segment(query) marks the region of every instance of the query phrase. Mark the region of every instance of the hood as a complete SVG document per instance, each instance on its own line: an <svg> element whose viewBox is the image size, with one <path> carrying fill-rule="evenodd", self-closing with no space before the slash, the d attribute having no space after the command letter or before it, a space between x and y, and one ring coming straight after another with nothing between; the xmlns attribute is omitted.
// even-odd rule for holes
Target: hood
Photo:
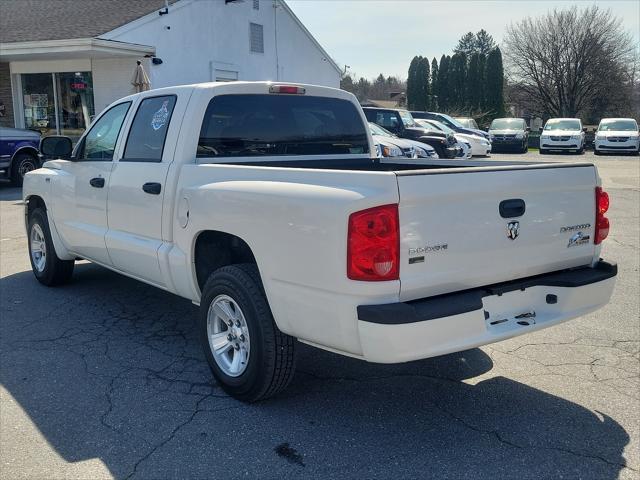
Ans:
<svg viewBox="0 0 640 480"><path fill-rule="evenodd" d="M40 137L40 133L32 130L14 128L6 127L0 127L0 137L6 138L19 139L39 141Z"/></svg>
<svg viewBox="0 0 640 480"><path fill-rule="evenodd" d="M469 134L473 135L480 136L487 139L489 138L489 133L478 129L466 129L469 130ZM467 132L461 132L459 133L463 133L467 134Z"/></svg>
<svg viewBox="0 0 640 480"><path fill-rule="evenodd" d="M484 137L482 137L478 135L473 135L457 133L456 135L455 135L457 139L461 139L470 142L478 141L482 141L484 140L488 142L488 140Z"/></svg>
<svg viewBox="0 0 640 480"><path fill-rule="evenodd" d="M632 131L628 130L626 131L622 130L624 131L598 131L597 130L596 135L606 136L605 137L611 136L630 137L636 137L640 134L639 133L638 131Z"/></svg>
<svg viewBox="0 0 640 480"><path fill-rule="evenodd" d="M407 127L406 130L409 131L417 133L419 137L420 136L435 137L446 138L447 134L443 132L437 132L432 130L428 130L420 127Z"/></svg>
<svg viewBox="0 0 640 480"><path fill-rule="evenodd" d="M582 130L543 130L542 134L540 135L557 136L578 135L583 133Z"/></svg>
<svg viewBox="0 0 640 480"><path fill-rule="evenodd" d="M408 144L417 148L420 148L427 151L435 151L435 149L430 145L417 141L404 139L404 141Z"/></svg>
<svg viewBox="0 0 640 480"><path fill-rule="evenodd" d="M379 135L372 135L375 143L377 143L381 145L390 147L393 146L403 149L410 148L412 146L408 140L397 138Z"/></svg>
<svg viewBox="0 0 640 480"><path fill-rule="evenodd" d="M516 134L526 132L522 129L490 129L489 132L490 134L497 135Z"/></svg>

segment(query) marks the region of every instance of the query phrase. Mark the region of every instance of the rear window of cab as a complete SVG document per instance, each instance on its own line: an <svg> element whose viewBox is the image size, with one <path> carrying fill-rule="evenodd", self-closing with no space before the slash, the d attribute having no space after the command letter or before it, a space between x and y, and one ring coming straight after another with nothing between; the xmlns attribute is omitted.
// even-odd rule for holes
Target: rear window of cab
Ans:
<svg viewBox="0 0 640 480"><path fill-rule="evenodd" d="M296 95L252 94L218 95L209 102L201 128L197 150L197 157L227 157L350 154L369 154L367 130L358 110L350 101L333 98Z"/></svg>

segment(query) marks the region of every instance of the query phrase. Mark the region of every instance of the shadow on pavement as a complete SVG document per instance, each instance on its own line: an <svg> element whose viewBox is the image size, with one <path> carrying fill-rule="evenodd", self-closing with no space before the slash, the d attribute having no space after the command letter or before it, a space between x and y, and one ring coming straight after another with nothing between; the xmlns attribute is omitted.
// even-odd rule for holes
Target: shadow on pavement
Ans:
<svg viewBox="0 0 640 480"><path fill-rule="evenodd" d="M14 187L8 182L0 181L0 201L5 201L22 200L22 187Z"/></svg>
<svg viewBox="0 0 640 480"><path fill-rule="evenodd" d="M70 463L99 457L116 478L235 478L240 477L391 478L617 478L625 463L622 452L630 437L618 423L581 406L507 378L495 377L473 384L464 382L492 369L491 359L479 349L401 365L373 365L301 345L298 372L290 389L276 399L248 406L226 396L213 382L195 334L196 309L190 302L89 264L79 264L71 285L51 290L40 286L28 271L2 278L1 360L0 380L55 450Z"/></svg>

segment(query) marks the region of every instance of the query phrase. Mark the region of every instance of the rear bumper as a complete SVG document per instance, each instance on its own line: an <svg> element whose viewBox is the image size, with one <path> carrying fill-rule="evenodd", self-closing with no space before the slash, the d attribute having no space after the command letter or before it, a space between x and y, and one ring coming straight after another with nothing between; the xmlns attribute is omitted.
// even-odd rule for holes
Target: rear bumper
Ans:
<svg viewBox="0 0 640 480"><path fill-rule="evenodd" d="M556 272L485 287L407 302L389 304L358 306L358 326L364 358L369 361L383 363L397 363L436 356L477 347L548 327L591 312L605 305L611 297L617 273L617 265L600 261L596 266Z"/></svg>

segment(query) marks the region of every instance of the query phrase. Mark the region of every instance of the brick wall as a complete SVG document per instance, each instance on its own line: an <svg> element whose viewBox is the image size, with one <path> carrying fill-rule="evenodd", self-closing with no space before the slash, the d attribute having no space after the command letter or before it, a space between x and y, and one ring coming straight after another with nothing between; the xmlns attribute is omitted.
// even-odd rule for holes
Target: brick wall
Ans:
<svg viewBox="0 0 640 480"><path fill-rule="evenodd" d="M12 96L10 72L9 63L0 63L0 103L4 104L4 116L0 116L0 126L10 127L14 127L13 101Z"/></svg>

